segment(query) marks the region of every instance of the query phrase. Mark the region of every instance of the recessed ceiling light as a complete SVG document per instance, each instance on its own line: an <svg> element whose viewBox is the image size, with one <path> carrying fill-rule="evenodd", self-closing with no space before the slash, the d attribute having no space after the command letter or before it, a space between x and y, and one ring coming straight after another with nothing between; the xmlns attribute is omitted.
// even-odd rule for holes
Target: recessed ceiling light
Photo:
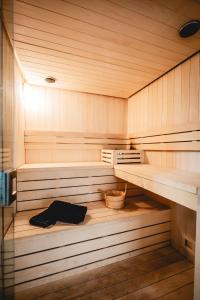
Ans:
<svg viewBox="0 0 200 300"><path fill-rule="evenodd" d="M53 77L48 77L44 79L46 80L45 81L48 83L55 83L56 79Z"/></svg>

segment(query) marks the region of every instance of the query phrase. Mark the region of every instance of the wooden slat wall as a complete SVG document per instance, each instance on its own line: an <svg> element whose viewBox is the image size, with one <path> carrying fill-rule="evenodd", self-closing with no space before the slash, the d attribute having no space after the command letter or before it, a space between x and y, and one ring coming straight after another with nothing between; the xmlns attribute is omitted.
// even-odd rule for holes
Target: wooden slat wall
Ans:
<svg viewBox="0 0 200 300"><path fill-rule="evenodd" d="M83 224L75 225L58 224L52 228L44 229L31 227L28 221L31 216L39 211L23 212L18 213L15 224L15 278L16 290L21 290L49 282L101 266L150 251L154 249L162 248L170 243L170 222L171 216L169 208L161 205L144 196L138 196L127 201L126 209L119 211L107 209L102 201L98 201L94 203L87 203L88 209L87 215Z"/></svg>
<svg viewBox="0 0 200 300"><path fill-rule="evenodd" d="M174 168L191 171L199 172L200 158L199 135L200 127L200 54L198 54L185 62L132 97L128 101L128 129L129 135L132 139L132 145L133 147L145 150L145 162L151 164L168 168ZM173 214L173 241L182 252L187 252L184 245L185 236L194 243L195 237L195 213L178 205L174 205Z"/></svg>
<svg viewBox="0 0 200 300"><path fill-rule="evenodd" d="M18 175L17 190L18 188L17 203L17 210L19 211L42 208L48 207L51 202L55 200L60 200L75 203L84 203L103 199L103 191L111 189L124 189L125 183L113 176L113 168L100 168L81 170L79 169L70 171L66 168L60 169L56 168L53 170L46 169L46 171L40 169L36 172L19 170ZM130 184L128 186L127 196L131 196L141 194L141 189Z"/></svg>
<svg viewBox="0 0 200 300"><path fill-rule="evenodd" d="M25 159L24 140L25 118L24 113L23 92L24 84L24 80L22 74L19 69L19 68L16 62L15 65L15 103L14 124L14 167L16 168L20 166L25 163Z"/></svg>
<svg viewBox="0 0 200 300"><path fill-rule="evenodd" d="M165 167L176 168L199 172L200 154L200 134L200 109L200 53L193 57L153 83L129 99L128 104L128 129L129 135L132 139L133 148L145 149L145 162L154 164Z"/></svg>
<svg viewBox="0 0 200 300"><path fill-rule="evenodd" d="M101 149L105 148L112 149L129 149L130 142L126 138L126 126L127 102L123 99L89 94L72 92L64 90L34 86L26 86L25 91L25 126L26 130L25 135L26 163L62 162L77 161L100 161L101 157Z"/></svg>
<svg viewBox="0 0 200 300"><path fill-rule="evenodd" d="M153 83L129 99L128 107L129 111L128 126L129 135L135 138L148 137L167 134L187 131L198 130L200 129L200 113L199 109L200 95L199 87L200 83L200 55L198 54L193 57Z"/></svg>
<svg viewBox="0 0 200 300"><path fill-rule="evenodd" d="M13 168L14 164L14 160L15 150L13 146L13 141L15 137L15 133L14 129L15 125L14 119L15 107L15 102L14 91L15 87L14 72L14 56L12 47L5 27L1 23L1 31L0 35L1 43L0 47L1 55L1 59L0 83L0 94L1 92L0 100L1 104L0 113L0 131L0 135L2 135L0 138L1 142L0 147L0 160L1 170L7 170ZM4 223L3 234L5 234L9 228L12 223L13 219L13 213L14 213L16 205L14 201L9 207L2 207L3 219Z"/></svg>
<svg viewBox="0 0 200 300"><path fill-rule="evenodd" d="M3 169L8 169L13 167L13 150L14 128L14 122L13 118L14 114L14 83L14 59L13 50L8 37L7 33L3 27L2 29L1 38L2 42L1 49L2 60L1 73L2 71L1 78L1 112L2 126L1 131L4 131L0 133L3 139L3 144L1 144L1 148L3 145L3 152L6 152L10 154L8 159L5 161L4 159Z"/></svg>
<svg viewBox="0 0 200 300"><path fill-rule="evenodd" d="M14 153L13 142L15 134L14 129L14 119L15 103L14 90L15 86L14 75L14 56L12 47L4 24L2 24L2 13L3 15L2 2L1 5L0 46L1 59L0 57L0 172L7 170L14 167ZM13 278L14 266L14 252L13 233L14 225L13 223L16 203L14 202L8 206L2 206L1 202L0 213L1 226L0 235L0 242L1 252L0 256L1 264L1 288L9 284L13 284L14 282ZM11 232L12 240L8 242L4 239L8 231ZM9 263L7 257L9 254ZM2 275L4 280L2 282ZM0 180L2 181L2 175ZM1 187L2 189L2 182L1 183Z"/></svg>
<svg viewBox="0 0 200 300"><path fill-rule="evenodd" d="M127 107L126 103L123 99L89 94L72 92L60 89L55 89L36 86L30 86L25 89L26 130L40 130L78 132L82 132L89 133L87 132L113 134L126 134L126 121L124 117Z"/></svg>
<svg viewBox="0 0 200 300"><path fill-rule="evenodd" d="M94 161L101 161L101 149L130 149L130 140L125 138L125 136L113 134L103 134L67 132L39 131L25 131L25 141L26 163L38 163L61 162Z"/></svg>
<svg viewBox="0 0 200 300"><path fill-rule="evenodd" d="M9 148L10 155L10 159L8 162L8 156L5 168L16 168L21 165L25 163L24 142L24 131L25 127L24 116L23 90L24 78L19 66L13 47L13 1L8 0L3 2L3 20L4 24L3 31L3 66L2 73L4 108L3 115L4 137L4 148Z"/></svg>
<svg viewBox="0 0 200 300"><path fill-rule="evenodd" d="M152 1L108 0L83 1L79 0L68 1L54 0L15 0L15 46L26 76L31 84L45 85L44 78L49 75L55 76L57 80L55 86L62 88L86 92L90 92L126 98L200 49L199 33L189 39L181 39L177 31L180 26L190 19L199 19L200 7L198 1L185 0L172 3L168 6L163 0Z"/></svg>

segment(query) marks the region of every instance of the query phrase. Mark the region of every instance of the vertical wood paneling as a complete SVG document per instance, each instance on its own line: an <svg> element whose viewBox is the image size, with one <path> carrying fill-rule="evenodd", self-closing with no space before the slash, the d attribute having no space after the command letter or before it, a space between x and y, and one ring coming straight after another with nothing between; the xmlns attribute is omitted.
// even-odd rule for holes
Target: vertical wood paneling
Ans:
<svg viewBox="0 0 200 300"><path fill-rule="evenodd" d="M200 55L196 55L191 61L190 70L190 93L189 97L190 101L189 114L189 121L192 122L193 120L197 120L200 119L200 113L198 109L200 100L199 102L200 97L199 94L200 90L199 86L200 86L199 82L200 66Z"/></svg>
<svg viewBox="0 0 200 300"><path fill-rule="evenodd" d="M182 102L181 105L182 111L181 109L182 116L182 120L184 120L186 124L187 123L189 122L189 116L190 98L190 68L191 60L187 60L181 67L181 73L182 81L181 98ZM194 79L193 77L192 80Z"/></svg>
<svg viewBox="0 0 200 300"><path fill-rule="evenodd" d="M90 94L72 92L64 90L35 86L26 86L25 99L25 116L26 130L40 130L74 132L89 132L121 134L126 134L126 121L127 105L126 101L122 99Z"/></svg>
<svg viewBox="0 0 200 300"><path fill-rule="evenodd" d="M159 166L171 168L175 168L184 170L189 171L199 172L200 160L200 152L192 152L186 151L188 152L180 151L145 151L145 162Z"/></svg>
<svg viewBox="0 0 200 300"><path fill-rule="evenodd" d="M136 136L141 134L145 134L145 131L150 131L156 129L158 132L170 127L170 128L191 123L199 122L200 118L200 92L199 88L200 84L200 55L197 54L150 85L140 92L131 97L128 101L129 111L128 116L128 131L130 135ZM148 100L146 103L140 99L141 95L146 98L143 94L148 94ZM162 122L159 122L161 118ZM143 116L144 113L145 119Z"/></svg>
<svg viewBox="0 0 200 300"><path fill-rule="evenodd" d="M13 130L14 126L13 122L14 112L14 96L13 92L14 88L14 62L13 51L7 34L5 30L2 31L2 54L1 52L3 62L2 65L2 94L2 118L3 132L0 134L3 134L3 150L10 153L9 158L3 161L3 169L5 170L13 167L13 138L14 134Z"/></svg>
<svg viewBox="0 0 200 300"><path fill-rule="evenodd" d="M196 124L196 130L199 130L198 126L200 119L200 54L197 54L162 77L132 97L128 101L128 132L130 136L141 137L149 136L151 132L156 131L157 135L161 134L170 128L176 130L181 126L183 131L187 131L187 127L191 124ZM200 172L200 151L161 151L157 150L145 151L145 162L147 163L166 168L175 168L189 171ZM184 246L185 238L193 242L195 241L195 213L187 208L174 204L172 208L173 213L172 222L172 240L174 245L184 254L191 258L191 252Z"/></svg>
<svg viewBox="0 0 200 300"><path fill-rule="evenodd" d="M14 101L15 105L14 120L14 167L16 168L20 166L25 163L25 159L24 140L24 127L25 123L24 118L24 113L23 92L23 85L24 81L21 73L16 63L15 64L15 82Z"/></svg>
<svg viewBox="0 0 200 300"><path fill-rule="evenodd" d="M181 111L181 88L182 84L181 71L181 66L178 66L174 71L174 111L179 112ZM181 124L182 120L181 115L182 114L178 113L177 112L176 117L174 120L176 126L177 125Z"/></svg>

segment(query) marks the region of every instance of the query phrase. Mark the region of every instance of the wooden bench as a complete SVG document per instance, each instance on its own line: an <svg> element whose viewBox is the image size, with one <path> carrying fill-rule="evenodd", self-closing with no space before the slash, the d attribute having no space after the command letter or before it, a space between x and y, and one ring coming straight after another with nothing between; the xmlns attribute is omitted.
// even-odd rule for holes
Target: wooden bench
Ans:
<svg viewBox="0 0 200 300"><path fill-rule="evenodd" d="M170 241L170 209L144 196L136 196L127 201L126 208L118 211L106 208L103 201L96 201L87 204L88 208L88 212L84 224L78 225L57 224L51 228L47 229L42 229L29 225L29 218L41 210L18 212L15 221L15 282L17 291L60 279L66 276L68 276L115 262L136 255L169 245Z"/></svg>
<svg viewBox="0 0 200 300"><path fill-rule="evenodd" d="M102 192L111 189L124 189L124 181L114 176L114 170L112 165L101 162L83 162L81 163L55 163L33 164L27 164L20 167L17 173L17 210L19 211L43 208L48 207L51 202L57 199L74 203L82 203L100 200L104 199L103 198ZM131 196L141 194L141 189L129 183L128 190L128 196Z"/></svg>
<svg viewBox="0 0 200 300"><path fill-rule="evenodd" d="M195 256L195 299L199 299L200 291L200 223L200 174L198 173L185 171L174 169L167 169L147 164L133 164L129 165L114 165L115 170L114 174L119 178L127 181L136 185L166 198L184 206L193 210L196 211L196 235Z"/></svg>
<svg viewBox="0 0 200 300"><path fill-rule="evenodd" d="M17 291L36 286L78 273L95 268L159 248L170 244L170 208L166 207L143 195L141 189L129 183L127 202L125 209L119 210L113 210L106 207L103 199L102 190L107 190L113 188L124 188L124 180L114 177L114 166L104 163L95 163L38 164L25 165L18 169L18 177L17 181L18 193L17 205L18 211L15 218L15 286ZM87 205L88 211L84 224L76 225L58 224L48 229L37 228L29 224L30 217L36 214L56 199Z"/></svg>
<svg viewBox="0 0 200 300"><path fill-rule="evenodd" d="M200 173L188 172L184 171L175 169L167 169L147 164L129 164L127 165L115 165L115 171L114 173L118 178L126 180L131 183L169 199L177 203L196 211L197 210L198 194L198 190L200 186Z"/></svg>

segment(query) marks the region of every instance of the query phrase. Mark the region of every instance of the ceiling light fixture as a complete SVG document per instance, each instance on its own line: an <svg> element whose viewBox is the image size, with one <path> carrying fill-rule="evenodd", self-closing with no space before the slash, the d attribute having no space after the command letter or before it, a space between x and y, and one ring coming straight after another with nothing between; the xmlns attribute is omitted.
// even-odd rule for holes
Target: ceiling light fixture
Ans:
<svg viewBox="0 0 200 300"><path fill-rule="evenodd" d="M48 83L55 83L56 81L57 80L53 77L49 77L45 78L45 81Z"/></svg>

